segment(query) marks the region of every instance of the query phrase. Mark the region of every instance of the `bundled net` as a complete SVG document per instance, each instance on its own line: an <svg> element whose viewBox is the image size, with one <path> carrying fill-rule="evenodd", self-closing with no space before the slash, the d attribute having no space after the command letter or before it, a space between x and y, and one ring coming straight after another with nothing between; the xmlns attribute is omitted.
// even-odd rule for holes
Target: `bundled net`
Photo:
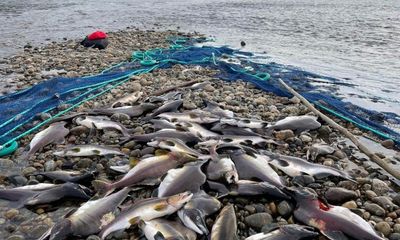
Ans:
<svg viewBox="0 0 400 240"><path fill-rule="evenodd" d="M399 125L400 117L392 113L371 111L346 102L334 95L334 92L317 86L311 83L320 82L326 82L335 85L352 85L337 79L319 75L293 67L275 63L259 63L252 61L252 53L237 51L228 47L194 46L194 43L203 41L206 39L188 39L176 38L171 40L173 45L168 49L154 49L144 52L137 51L132 53L132 61L120 63L104 71L97 75L73 78L54 78L40 83L30 88L0 97L0 150L5 148L20 138L34 131L51 120L69 111L83 103L96 97L128 81L131 76L150 72L159 68L169 68L175 64L192 64L204 66L219 70L217 77L226 81L232 81L241 80L250 82L262 90L281 96L291 97L291 94L282 87L277 80L281 79L294 88L308 100L322 109L343 119L351 122L359 127L373 132L383 138L395 140L396 144L400 144L400 134L384 124L388 122ZM51 113L53 117L33 126L32 121L42 113ZM59 106L68 106L63 109Z"/></svg>

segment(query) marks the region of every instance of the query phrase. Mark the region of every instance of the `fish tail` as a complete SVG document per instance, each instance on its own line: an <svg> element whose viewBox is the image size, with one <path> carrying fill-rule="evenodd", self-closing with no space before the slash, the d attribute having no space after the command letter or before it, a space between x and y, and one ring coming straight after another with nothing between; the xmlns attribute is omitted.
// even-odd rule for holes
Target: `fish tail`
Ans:
<svg viewBox="0 0 400 240"><path fill-rule="evenodd" d="M97 192L98 194L103 195L107 195L113 191L115 187L114 186L112 183L109 183L105 181L101 180L94 180L93 182L92 180L92 185Z"/></svg>

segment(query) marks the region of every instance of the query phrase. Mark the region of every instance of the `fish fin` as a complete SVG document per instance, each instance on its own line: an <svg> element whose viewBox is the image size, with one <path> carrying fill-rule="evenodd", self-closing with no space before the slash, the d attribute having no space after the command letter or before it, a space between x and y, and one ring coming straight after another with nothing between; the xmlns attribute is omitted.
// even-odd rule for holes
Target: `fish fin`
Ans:
<svg viewBox="0 0 400 240"><path fill-rule="evenodd" d="M155 156L159 156L168 154L169 152L169 151L162 149L157 149L155 152Z"/></svg>
<svg viewBox="0 0 400 240"><path fill-rule="evenodd" d="M135 225L139 224L141 220L139 216L137 216L135 217L130 219L129 222L131 225Z"/></svg>
<svg viewBox="0 0 400 240"><path fill-rule="evenodd" d="M321 229L321 233L327 237L328 239L335 240L349 240L349 239L343 232L339 231L328 231L326 230L322 231Z"/></svg>
<svg viewBox="0 0 400 240"><path fill-rule="evenodd" d="M158 231L154 236L154 240L166 240L166 239L161 232Z"/></svg>
<svg viewBox="0 0 400 240"><path fill-rule="evenodd" d="M158 204L157 204L154 206L154 210L158 211L162 211L166 209L168 206L168 204L166 203L160 203Z"/></svg>
<svg viewBox="0 0 400 240"><path fill-rule="evenodd" d="M129 162L129 166L132 168L136 166L140 161L138 158L131 158L128 160L130 160Z"/></svg>
<svg viewBox="0 0 400 240"><path fill-rule="evenodd" d="M103 195L107 195L112 192L112 191L114 188L112 184L101 180L94 180L93 182L92 180L92 185L95 190L96 190L98 194Z"/></svg>

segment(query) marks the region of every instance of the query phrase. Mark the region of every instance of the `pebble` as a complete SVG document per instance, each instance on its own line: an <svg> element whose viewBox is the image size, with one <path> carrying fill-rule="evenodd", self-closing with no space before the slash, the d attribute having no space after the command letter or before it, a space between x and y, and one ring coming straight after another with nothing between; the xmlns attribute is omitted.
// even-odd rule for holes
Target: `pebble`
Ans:
<svg viewBox="0 0 400 240"><path fill-rule="evenodd" d="M384 234L385 237L389 236L391 232L391 228L389 224L388 223L383 221L384 222L380 222L375 225L375 229L380 232Z"/></svg>
<svg viewBox="0 0 400 240"><path fill-rule="evenodd" d="M379 197L374 197L372 200L373 202L378 204L380 206L384 208L385 210L392 211L398 206L394 205L390 198L385 196L377 196Z"/></svg>
<svg viewBox="0 0 400 240"><path fill-rule="evenodd" d="M378 179L373 179L372 182L372 190L379 195L383 195L389 191L390 189L387 184L383 181Z"/></svg>
<svg viewBox="0 0 400 240"><path fill-rule="evenodd" d="M33 173L37 171L37 169L33 167L28 167L26 168L25 168L22 170L22 174L25 176L31 175Z"/></svg>
<svg viewBox="0 0 400 240"><path fill-rule="evenodd" d="M140 84L141 83L135 82L130 85L132 86L130 86L132 91L134 92L141 91L142 88Z"/></svg>
<svg viewBox="0 0 400 240"><path fill-rule="evenodd" d="M394 232L399 233L400 233L400 224L394 224L393 229Z"/></svg>
<svg viewBox="0 0 400 240"><path fill-rule="evenodd" d="M337 187L330 187L325 193L325 197L328 201L329 203L334 204L342 204L346 202L357 198L357 194L354 191L343 188Z"/></svg>
<svg viewBox="0 0 400 240"><path fill-rule="evenodd" d="M289 101L294 104L299 104L301 102L300 99L295 96L293 97L289 100Z"/></svg>
<svg viewBox="0 0 400 240"><path fill-rule="evenodd" d="M385 216L385 210L380 206L374 203L367 203L364 205L366 210L372 214L378 216Z"/></svg>
<svg viewBox="0 0 400 240"><path fill-rule="evenodd" d="M279 140L285 140L289 138L293 138L295 136L292 130L288 129L289 130L283 130L275 132L275 137Z"/></svg>
<svg viewBox="0 0 400 240"><path fill-rule="evenodd" d="M292 181L292 182L294 185L297 184L301 186L306 186L310 184L315 182L315 180L312 176L306 175L302 175L300 176L295 176Z"/></svg>
<svg viewBox="0 0 400 240"><path fill-rule="evenodd" d="M397 193L393 198L393 203L394 203L399 206L400 206L400 193Z"/></svg>
<svg viewBox="0 0 400 240"><path fill-rule="evenodd" d="M281 216L286 217L287 217L292 213L293 209L292 205L287 202L288 201L283 201L279 203L277 207L278 212Z"/></svg>
<svg viewBox="0 0 400 240"><path fill-rule="evenodd" d="M390 235L389 240L400 240L400 233L394 233Z"/></svg>
<svg viewBox="0 0 400 240"><path fill-rule="evenodd" d="M347 208L349 209L353 209L357 208L357 203L354 201L349 201L343 204L342 205L342 206Z"/></svg>
<svg viewBox="0 0 400 240"><path fill-rule="evenodd" d="M382 146L389 149L393 149L393 148L395 144L393 140L389 139L382 141L381 144Z"/></svg>
<svg viewBox="0 0 400 240"><path fill-rule="evenodd" d="M259 97L254 100L255 104L260 105L267 105L268 103L268 99L264 97Z"/></svg>
<svg viewBox="0 0 400 240"><path fill-rule="evenodd" d="M70 134L77 136L82 136L80 135L85 134L89 133L89 128L82 126L77 126L70 129Z"/></svg>
<svg viewBox="0 0 400 240"><path fill-rule="evenodd" d="M20 235L13 235L9 237L8 236L7 240L25 240L24 236Z"/></svg>
<svg viewBox="0 0 400 240"><path fill-rule="evenodd" d="M111 120L121 122L125 121L130 120L130 119L129 115L122 113L116 113L111 116Z"/></svg>
<svg viewBox="0 0 400 240"><path fill-rule="evenodd" d="M299 135L301 136L299 137L303 143L309 143L313 141L312 137L309 136L305 134L301 134L303 135Z"/></svg>
<svg viewBox="0 0 400 240"><path fill-rule="evenodd" d="M11 219L18 215L19 213L20 212L16 209L11 209L4 213L5 218L10 219Z"/></svg>
<svg viewBox="0 0 400 240"><path fill-rule="evenodd" d="M246 205L244 209L250 213L250 214L254 214L256 212L256 208L254 206L250 205Z"/></svg>
<svg viewBox="0 0 400 240"><path fill-rule="evenodd" d="M147 154L153 154L155 150L154 147L147 147L142 150L141 151L141 155L143 156Z"/></svg>
<svg viewBox="0 0 400 240"><path fill-rule="evenodd" d="M87 168L91 167L91 166L93 162L94 161L88 158L81 158L77 163L77 167L80 168L84 169Z"/></svg>
<svg viewBox="0 0 400 240"><path fill-rule="evenodd" d="M256 213L246 217L245 220L246 225L247 225L253 228L260 229L265 225L271 223L272 223L273 219L271 215L267 213Z"/></svg>
<svg viewBox="0 0 400 240"><path fill-rule="evenodd" d="M49 171L54 171L56 166L55 161L53 160L48 160L50 161L46 161L44 165L44 168L46 172Z"/></svg>
<svg viewBox="0 0 400 240"><path fill-rule="evenodd" d="M8 177L8 181L12 184L13 184L17 186L22 186L27 184L28 180L26 177L19 175L16 175Z"/></svg>
<svg viewBox="0 0 400 240"><path fill-rule="evenodd" d="M377 195L374 191L370 190L366 190L365 192L365 196L366 195L368 199L372 200L373 198L377 197Z"/></svg>

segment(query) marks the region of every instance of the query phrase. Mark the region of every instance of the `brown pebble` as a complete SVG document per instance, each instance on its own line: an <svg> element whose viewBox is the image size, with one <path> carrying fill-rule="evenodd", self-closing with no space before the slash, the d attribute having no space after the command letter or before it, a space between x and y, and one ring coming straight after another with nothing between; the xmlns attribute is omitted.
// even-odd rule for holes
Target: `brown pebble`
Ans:
<svg viewBox="0 0 400 240"><path fill-rule="evenodd" d="M20 212L16 209L11 209L7 211L4 215L7 219L11 219L18 215L19 213Z"/></svg>

